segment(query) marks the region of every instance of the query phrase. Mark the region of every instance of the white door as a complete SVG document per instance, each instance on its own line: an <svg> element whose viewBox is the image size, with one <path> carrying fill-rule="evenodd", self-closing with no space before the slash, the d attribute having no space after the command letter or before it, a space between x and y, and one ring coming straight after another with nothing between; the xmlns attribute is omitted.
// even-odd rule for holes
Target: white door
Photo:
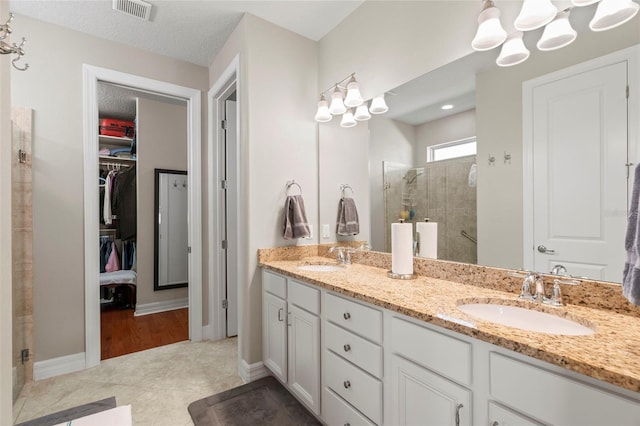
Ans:
<svg viewBox="0 0 640 426"><path fill-rule="evenodd" d="M263 292L263 356L265 366L279 379L285 384L287 381L287 319L286 302L282 299L275 296L267 292Z"/></svg>
<svg viewBox="0 0 640 426"><path fill-rule="evenodd" d="M627 207L627 80L627 62L620 62L534 87L532 92L533 166L533 247L533 271L548 272L557 264L564 265L568 274L603 280L621 282L624 263L626 258L624 247Z"/></svg>
<svg viewBox="0 0 640 426"><path fill-rule="evenodd" d="M288 379L292 392L308 406L314 413L319 414L320 410L320 349L319 345L320 339L320 321L318 317L305 311L290 303L289 307L288 348Z"/></svg>
<svg viewBox="0 0 640 426"><path fill-rule="evenodd" d="M239 203L238 196L238 148L236 126L237 118L236 102L227 100L225 104L226 123L225 142L225 166L227 186L225 207L227 248L226 253L226 298L227 302L226 319L226 337L236 336L238 332L238 299L237 295L238 289L237 257L238 253L238 207Z"/></svg>
<svg viewBox="0 0 640 426"><path fill-rule="evenodd" d="M445 379L440 376L401 357L394 355L392 359L391 373L393 384L392 423L396 425L451 426L460 426L473 424L471 417L471 391Z"/></svg>

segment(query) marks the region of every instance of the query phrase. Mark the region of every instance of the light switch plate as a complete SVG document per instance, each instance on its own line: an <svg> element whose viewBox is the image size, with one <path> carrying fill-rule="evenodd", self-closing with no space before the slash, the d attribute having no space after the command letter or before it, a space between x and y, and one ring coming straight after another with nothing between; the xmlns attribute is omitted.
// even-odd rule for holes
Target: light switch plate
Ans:
<svg viewBox="0 0 640 426"><path fill-rule="evenodd" d="M330 238L330 229L329 224L323 224L322 227L322 237L326 239L326 238Z"/></svg>

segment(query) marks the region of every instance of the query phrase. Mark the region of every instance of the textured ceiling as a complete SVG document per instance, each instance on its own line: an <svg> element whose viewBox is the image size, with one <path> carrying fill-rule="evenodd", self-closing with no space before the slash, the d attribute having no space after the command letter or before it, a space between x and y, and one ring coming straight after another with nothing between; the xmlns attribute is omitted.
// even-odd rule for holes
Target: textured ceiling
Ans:
<svg viewBox="0 0 640 426"><path fill-rule="evenodd" d="M361 4L361 0L258 1L180 0L149 0L153 7L150 21L143 21L113 10L111 0L9 0L11 11L68 28L203 66L209 66L216 55L243 15L247 12L316 41L326 34ZM16 21L14 28L20 27Z"/></svg>
<svg viewBox="0 0 640 426"><path fill-rule="evenodd" d="M97 87L98 91L98 101L99 117L133 121L136 116L136 98L142 98L175 104L181 104L186 105L186 100L171 97L147 92L103 82L99 82Z"/></svg>

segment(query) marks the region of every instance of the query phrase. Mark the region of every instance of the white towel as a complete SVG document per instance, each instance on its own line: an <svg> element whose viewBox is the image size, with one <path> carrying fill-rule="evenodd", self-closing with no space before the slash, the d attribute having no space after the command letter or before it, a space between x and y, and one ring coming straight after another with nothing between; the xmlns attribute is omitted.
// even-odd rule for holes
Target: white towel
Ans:
<svg viewBox="0 0 640 426"><path fill-rule="evenodd" d="M284 239L292 239L308 237L310 236L310 229L307 221L303 198L300 195L287 196L286 201L285 200L283 235Z"/></svg>
<svg viewBox="0 0 640 426"><path fill-rule="evenodd" d="M640 164L635 170L630 213L628 219L628 223L625 241L625 248L627 252L627 262L625 263L623 275L623 295L632 303L640 306L640 225L638 212L640 199Z"/></svg>
<svg viewBox="0 0 640 426"><path fill-rule="evenodd" d="M339 204L336 231L338 235L346 236L357 235L359 232L359 219L357 209L353 198L344 197L340 199Z"/></svg>

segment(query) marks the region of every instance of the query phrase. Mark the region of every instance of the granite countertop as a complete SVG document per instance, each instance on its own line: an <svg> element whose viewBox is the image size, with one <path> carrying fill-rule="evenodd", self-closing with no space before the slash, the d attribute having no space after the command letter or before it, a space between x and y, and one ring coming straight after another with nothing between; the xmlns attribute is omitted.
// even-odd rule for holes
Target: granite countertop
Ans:
<svg viewBox="0 0 640 426"><path fill-rule="evenodd" d="M551 307L520 300L518 294L422 276L412 280L398 280L387 278L387 269L355 263L338 272L317 272L298 269L301 264L336 264L333 260L323 257L309 257L301 260L260 260L260 266L316 285L320 287L470 336L517 352L640 393L640 318L591 307L572 305L561 307ZM553 335L522 330L482 321L467 315L456 307L462 303L485 303L489 301L506 305L530 307L571 319L595 330L595 334L583 336Z"/></svg>

